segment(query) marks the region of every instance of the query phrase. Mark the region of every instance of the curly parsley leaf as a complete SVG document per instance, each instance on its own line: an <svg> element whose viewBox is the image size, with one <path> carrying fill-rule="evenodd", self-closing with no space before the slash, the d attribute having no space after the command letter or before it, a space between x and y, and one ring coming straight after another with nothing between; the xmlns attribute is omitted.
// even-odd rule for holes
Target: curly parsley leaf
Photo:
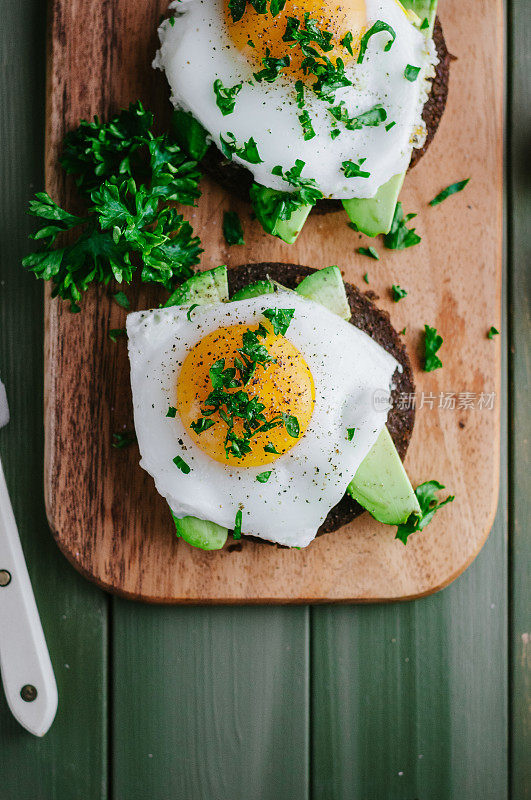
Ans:
<svg viewBox="0 0 531 800"><path fill-rule="evenodd" d="M199 420L191 423L190 426L193 431L198 435L207 430L215 424L213 420L205 418L200 418Z"/></svg>
<svg viewBox="0 0 531 800"><path fill-rule="evenodd" d="M268 5L267 0L229 0L229 9L233 21L238 22L244 15L248 1L257 13L262 14L266 14L268 10ZM269 0L269 8L270 12L273 17L277 16L284 7L287 0Z"/></svg>
<svg viewBox="0 0 531 800"><path fill-rule="evenodd" d="M362 165L366 160L365 158L361 158L357 163L350 160L346 160L342 162L342 170L346 178L353 178L355 177L366 178L370 177L370 173L361 169Z"/></svg>
<svg viewBox="0 0 531 800"><path fill-rule="evenodd" d="M415 494L419 502L421 514L412 513L406 522L398 526L395 538L401 540L405 546L409 535L417 531L422 531L432 520L436 512L445 505L453 501L456 496L450 496L441 502L437 501L436 492L444 489L445 486L434 480L430 480L420 485L415 489Z"/></svg>
<svg viewBox="0 0 531 800"><path fill-rule="evenodd" d="M289 436L293 438L298 438L300 434L300 426L298 420L295 416L288 414L282 412L282 420L285 428Z"/></svg>
<svg viewBox="0 0 531 800"><path fill-rule="evenodd" d="M387 118L387 113L385 109L381 104L377 104L365 112L356 116L350 117L344 101L341 101L337 106L329 107L329 111L336 121L341 122L349 130L353 131L361 129L364 127L376 127L383 123Z"/></svg>
<svg viewBox="0 0 531 800"><path fill-rule="evenodd" d="M280 455L279 451L278 451L272 443L267 443L264 447L264 452Z"/></svg>
<svg viewBox="0 0 531 800"><path fill-rule="evenodd" d="M443 367L441 360L436 354L443 343L443 338L440 336L435 328L425 324L424 328L425 332L424 336L425 356L423 369L427 372Z"/></svg>
<svg viewBox="0 0 531 800"><path fill-rule="evenodd" d="M352 441L354 437L356 429L355 427L351 428L347 428L347 437L348 441Z"/></svg>
<svg viewBox="0 0 531 800"><path fill-rule="evenodd" d="M301 125L303 132L303 137L305 141L308 141L315 137L316 133L315 132L309 112L307 110L303 110L298 116L299 121Z"/></svg>
<svg viewBox="0 0 531 800"><path fill-rule="evenodd" d="M466 179L452 184L444 189L432 199L429 203L430 206L435 206L439 204L452 195L457 193L461 191L465 188L468 183L470 179Z"/></svg>
<svg viewBox="0 0 531 800"><path fill-rule="evenodd" d="M350 55L352 56L354 55L352 47L353 35L350 31L345 34L345 36L340 40L340 44L343 45Z"/></svg>
<svg viewBox="0 0 531 800"><path fill-rule="evenodd" d="M375 260L379 260L379 256L378 253L374 247L370 246L371 247L359 247L356 251L360 254L371 258Z"/></svg>
<svg viewBox="0 0 531 800"><path fill-rule="evenodd" d="M383 51L388 52L391 48L396 38L396 33L392 27L384 21L378 20L374 24L362 37L360 43L360 47L358 55L357 62L359 65L363 62L371 37L375 34L386 31L391 37L385 46Z"/></svg>
<svg viewBox="0 0 531 800"><path fill-rule="evenodd" d="M166 416L168 418L175 418L177 413L177 409L175 407L171 406L170 406L167 411Z"/></svg>
<svg viewBox="0 0 531 800"><path fill-rule="evenodd" d="M402 288L398 285L393 284L391 289L394 302L398 302L401 299L406 297L408 293L405 289Z"/></svg>
<svg viewBox="0 0 531 800"><path fill-rule="evenodd" d="M266 471L261 473L260 473L256 476L256 480L261 483L266 483L269 479L272 473L272 471Z"/></svg>
<svg viewBox="0 0 531 800"><path fill-rule="evenodd" d="M231 159L234 154L247 161L253 164L263 163L263 160L259 154L256 142L252 136L251 138L241 146L237 144L235 136L232 132L227 132L226 137L221 136L221 148L223 153L227 158Z"/></svg>
<svg viewBox="0 0 531 800"><path fill-rule="evenodd" d="M130 302L127 296L123 291L119 291L113 295L113 298L117 304L127 310L130 308Z"/></svg>
<svg viewBox="0 0 531 800"><path fill-rule="evenodd" d="M216 98L216 103L222 114L226 116L234 112L236 98L243 86L243 82L230 87L225 87L220 79L214 81L213 87Z"/></svg>
<svg viewBox="0 0 531 800"><path fill-rule="evenodd" d="M487 338L491 340L497 335L499 335L500 332L493 326L491 326L487 334Z"/></svg>
<svg viewBox="0 0 531 800"><path fill-rule="evenodd" d="M309 12L305 12L304 17L304 27L301 27L301 21L293 17L288 17L285 31L282 38L284 42L288 43L292 48L299 44L302 51L305 56L319 56L318 52L313 46L313 44L317 45L323 52L330 52L333 48L332 40L333 33L319 28L316 20L311 18Z"/></svg>
<svg viewBox="0 0 531 800"><path fill-rule="evenodd" d="M415 213L409 213L404 218L401 202L397 202L391 227L389 233L385 234L384 241L385 246L389 249L404 249L419 244L422 238L415 232L415 229L408 229L406 223L417 216Z"/></svg>
<svg viewBox="0 0 531 800"><path fill-rule="evenodd" d="M270 321L273 327L273 331L275 335L285 335L288 329L294 314L295 309L287 309L275 308L273 309L267 309L263 311L263 315Z"/></svg>
<svg viewBox="0 0 531 800"><path fill-rule="evenodd" d="M266 54L262 60L263 69L253 74L255 79L259 82L265 81L271 83L276 81L284 68L290 65L291 60L289 56L284 56L280 58L272 57L270 49L266 46Z"/></svg>
<svg viewBox="0 0 531 800"><path fill-rule="evenodd" d="M223 233L225 240L228 245L245 245L242 226L240 219L237 213L233 211L224 211L223 218Z"/></svg>
<svg viewBox="0 0 531 800"><path fill-rule="evenodd" d="M317 186L316 181L312 179L301 178L301 174L306 162L296 158L294 166L284 172L279 164L272 169L272 174L280 177L290 185L297 189L292 198L296 208L303 204L315 205L316 202L323 197L323 194ZM289 220L289 216L284 218Z"/></svg>

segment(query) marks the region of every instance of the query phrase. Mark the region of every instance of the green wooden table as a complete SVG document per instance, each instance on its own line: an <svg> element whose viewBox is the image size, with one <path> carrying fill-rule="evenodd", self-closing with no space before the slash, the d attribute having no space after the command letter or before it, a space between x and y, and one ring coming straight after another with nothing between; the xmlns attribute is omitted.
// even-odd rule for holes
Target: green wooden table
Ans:
<svg viewBox="0 0 531 800"><path fill-rule="evenodd" d="M148 607L111 598L82 579L59 553L48 530L43 504L42 286L20 268L32 222L24 215L29 196L42 187L45 54L45 7L39 0L1 0L0 230L0 373L8 386L13 421L0 435L0 449L59 686L60 706L54 726L42 741L18 727L0 698L0 799L5 800L376 800L520 800L531 796L529 721L529 601L529 499L527 449L529 439L526 281L528 277L531 205L529 183L530 24L526 0L513 0L508 11L508 94L505 318L502 333L505 346L502 472L499 512L487 544L469 570L445 591L426 599L402 605L349 607L178 608Z"/></svg>

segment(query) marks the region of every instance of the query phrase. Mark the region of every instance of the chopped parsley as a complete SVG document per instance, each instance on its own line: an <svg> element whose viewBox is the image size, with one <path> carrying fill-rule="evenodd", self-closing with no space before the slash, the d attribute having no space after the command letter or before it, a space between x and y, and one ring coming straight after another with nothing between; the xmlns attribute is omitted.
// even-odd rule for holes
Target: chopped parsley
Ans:
<svg viewBox="0 0 531 800"><path fill-rule="evenodd" d="M301 79L295 82L296 98L297 105L299 109L303 109L305 104L304 93L304 85Z"/></svg>
<svg viewBox="0 0 531 800"><path fill-rule="evenodd" d="M209 370L209 376L212 386L212 390L206 399L201 410L202 417L191 423L191 428L198 434L217 423L211 418L215 413L226 427L224 446L227 458L231 455L241 459L251 451L251 441L254 436L283 425L290 436L298 438L300 431L299 422L295 416L285 413L280 413L268 420L264 415L265 407L256 396L251 396L244 390L260 365L265 371L271 362L275 361L261 341L268 335L267 330L261 323L256 331L246 330L242 338L242 347L238 349L238 356L234 358L234 366L226 367L225 358L217 360Z"/></svg>
<svg viewBox="0 0 531 800"><path fill-rule="evenodd" d="M237 512L235 518L233 533L233 539L240 539L242 532L242 509L240 508Z"/></svg>
<svg viewBox="0 0 531 800"><path fill-rule="evenodd" d="M116 343L118 339L126 336L126 329L122 328L123 329L110 329L108 333L109 338L115 343Z"/></svg>
<svg viewBox="0 0 531 800"><path fill-rule="evenodd" d="M266 483L269 479L272 473L272 471L266 471L261 473L260 473L256 476L256 480L261 483Z"/></svg>
<svg viewBox="0 0 531 800"><path fill-rule="evenodd" d="M315 131L313 127L312 121L308 111L304 110L299 114L298 118L302 128L303 132L303 137L305 141L311 140L316 135Z"/></svg>
<svg viewBox="0 0 531 800"><path fill-rule="evenodd" d="M129 446L137 441L136 432L127 430L126 431L115 433L113 434L113 438L112 447L116 449L122 449Z"/></svg>
<svg viewBox="0 0 531 800"><path fill-rule="evenodd" d="M461 191L465 188L468 183L470 179L465 179L455 183L448 186L444 189L432 199L429 203L430 206L435 206L439 204L452 195L457 193Z"/></svg>
<svg viewBox="0 0 531 800"><path fill-rule="evenodd" d="M424 365L423 367L424 371L429 372L442 367L442 362L436 354L440 348L443 342L443 338L440 336L435 328L425 324L424 328L425 332L424 338L425 354Z"/></svg>
<svg viewBox="0 0 531 800"><path fill-rule="evenodd" d="M487 338L491 340L497 335L499 335L499 331L493 326L491 326L487 334Z"/></svg>
<svg viewBox="0 0 531 800"><path fill-rule="evenodd" d="M283 178L285 182L297 189L297 192L290 194L297 207L302 204L309 204L313 205L324 196L319 189L314 179L307 179L300 177L305 164L304 160L296 159L294 166L286 171L282 170L281 166L277 166L272 169L272 174Z"/></svg>
<svg viewBox="0 0 531 800"><path fill-rule="evenodd" d="M396 302L406 297L408 293L405 289L402 288L398 285L392 284L392 290L393 300Z"/></svg>
<svg viewBox="0 0 531 800"><path fill-rule="evenodd" d="M190 474L191 468L184 460L181 456L177 456L173 458L173 463L185 474Z"/></svg>
<svg viewBox="0 0 531 800"><path fill-rule="evenodd" d="M426 17L425 17L422 22L420 26L420 30L424 30L428 28L429 28L429 19Z"/></svg>
<svg viewBox="0 0 531 800"><path fill-rule="evenodd" d="M267 0L229 0L229 9L233 22L238 22L244 15L248 1L257 13L262 14L267 14L268 8L268 4ZM273 17L277 16L284 8L286 0L269 0L269 10Z"/></svg>
<svg viewBox="0 0 531 800"><path fill-rule="evenodd" d="M358 130L364 127L377 127L387 119L387 113L381 104L377 104L373 107L365 112L356 116L350 117L343 100L339 104L328 109L334 118L339 122L343 123L348 130Z"/></svg>
<svg viewBox="0 0 531 800"><path fill-rule="evenodd" d="M175 418L177 413L177 409L175 407L171 406L170 406L166 414L166 417L171 418Z"/></svg>
<svg viewBox="0 0 531 800"><path fill-rule="evenodd" d="M190 426L193 431L198 435L202 433L207 430L215 424L214 421L206 418L202 418L196 422L192 422Z"/></svg>
<svg viewBox="0 0 531 800"><path fill-rule="evenodd" d="M384 245L389 249L404 249L416 245L421 242L421 238L415 231L415 229L408 229L406 223L417 216L415 213L409 213L404 218L401 202L397 202L391 227L389 232L384 237Z"/></svg>
<svg viewBox="0 0 531 800"><path fill-rule="evenodd" d="M342 170L344 173L346 178L352 178L357 177L362 178L366 178L370 177L370 172L364 171L361 168L362 164L367 160L365 158L361 158L357 163L350 160L342 161Z"/></svg>
<svg viewBox="0 0 531 800"><path fill-rule="evenodd" d="M225 87L220 79L214 81L213 87L216 97L216 104L224 116L233 113L235 106L236 98L242 88L243 83L236 84L232 87Z"/></svg>
<svg viewBox="0 0 531 800"><path fill-rule="evenodd" d="M264 447L264 452L280 455L279 451L278 451L272 443L267 443Z"/></svg>
<svg viewBox="0 0 531 800"><path fill-rule="evenodd" d="M409 64L405 67L404 76L408 81L412 82L416 81L420 72L420 68Z"/></svg>
<svg viewBox="0 0 531 800"><path fill-rule="evenodd" d="M233 211L224 211L223 218L223 233L225 240L228 245L244 245L243 231L240 219L237 213Z"/></svg>
<svg viewBox="0 0 531 800"><path fill-rule="evenodd" d="M400 332L399 330L399 335L405 335L406 333L406 327L404 327Z"/></svg>
<svg viewBox="0 0 531 800"><path fill-rule="evenodd" d="M357 62L359 65L363 62L368 46L370 38L374 35L381 32L386 31L391 37L385 46L383 51L388 52L391 48L396 38L396 33L393 28L384 21L378 20L374 24L361 38L360 47Z"/></svg>
<svg viewBox="0 0 531 800"><path fill-rule="evenodd" d="M369 284L369 277L367 272L363 275L363 279L366 284Z"/></svg>
<svg viewBox="0 0 531 800"><path fill-rule="evenodd" d="M236 142L235 135L231 132L227 132L225 140L221 135L221 148L223 153L227 158L231 159L234 154L247 161L252 164L264 163L259 154L256 142L252 137L240 147Z"/></svg>
<svg viewBox="0 0 531 800"><path fill-rule="evenodd" d="M342 44L352 57L354 55L352 47L353 38L353 34L349 31L345 35L340 41L340 44Z"/></svg>
<svg viewBox="0 0 531 800"><path fill-rule="evenodd" d="M274 334L284 336L286 333L293 317L294 313L294 309L287 309L276 308L272 309L267 309L263 311L263 315L271 322Z"/></svg>
<svg viewBox="0 0 531 800"><path fill-rule="evenodd" d="M300 45L302 51L305 56L319 56L318 51L311 45L315 44L324 52L328 52L333 49L332 39L333 33L319 28L316 20L311 18L309 12L305 12L304 17L304 27L301 27L301 22L296 18L292 17L288 17L285 31L282 38L284 42L289 43L290 47Z"/></svg>
<svg viewBox="0 0 531 800"><path fill-rule="evenodd" d="M119 291L113 295L113 298L117 304L127 310L130 308L130 301L126 295L123 291Z"/></svg>
<svg viewBox="0 0 531 800"><path fill-rule="evenodd" d="M187 316L188 321L191 321L191 316L195 308L199 307L199 305L200 304L197 303L193 304L188 308L186 316Z"/></svg>
<svg viewBox="0 0 531 800"><path fill-rule="evenodd" d="M395 538L401 540L405 546L409 535L417 531L422 531L432 520L436 512L445 505L453 501L456 497L452 496L447 497L443 502L437 502L436 493L446 487L433 479L420 485L415 490L415 494L419 502L421 511L420 515L415 513L411 514L406 523L399 525L397 531Z"/></svg>
<svg viewBox="0 0 531 800"><path fill-rule="evenodd" d="M396 124L396 123L397 122L393 121L391 122L385 126L387 132L393 128Z"/></svg>
<svg viewBox="0 0 531 800"><path fill-rule="evenodd" d="M258 72L253 73L255 79L259 82L265 81L271 83L275 81L281 73L282 69L290 65L290 56L284 56L279 58L272 57L270 49L266 46L266 54L262 60L264 68Z"/></svg>
<svg viewBox="0 0 531 800"><path fill-rule="evenodd" d="M379 256L377 250L372 246L367 247L359 247L357 250L358 253L376 260L379 260Z"/></svg>
<svg viewBox="0 0 531 800"><path fill-rule="evenodd" d="M355 427L351 428L347 428L347 437L348 441L352 441L354 437L356 429Z"/></svg>

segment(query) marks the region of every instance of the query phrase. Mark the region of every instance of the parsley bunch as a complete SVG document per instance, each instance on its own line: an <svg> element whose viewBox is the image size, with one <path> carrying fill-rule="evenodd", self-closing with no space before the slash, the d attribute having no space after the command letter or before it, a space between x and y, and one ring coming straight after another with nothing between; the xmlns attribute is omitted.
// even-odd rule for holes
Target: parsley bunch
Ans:
<svg viewBox="0 0 531 800"><path fill-rule="evenodd" d="M82 295L93 282L107 284L112 280L129 283L139 268L142 281L161 283L170 291L174 283L190 276L201 252L199 239L193 236L191 225L174 209L161 204L171 202L193 205L200 194L198 186L201 175L196 162L192 160L165 134L155 137L151 130L153 117L138 101L104 124L97 118L92 122L82 121L77 129L66 135L61 162L65 172L74 176L80 194L89 207L84 216L74 215L57 205L46 192L37 193L29 205L29 213L45 223L31 238L40 243L40 249L23 258L23 266L39 278L53 282L53 295L69 300L72 311L78 311ZM57 247L57 239L76 229L77 239L70 235Z"/></svg>

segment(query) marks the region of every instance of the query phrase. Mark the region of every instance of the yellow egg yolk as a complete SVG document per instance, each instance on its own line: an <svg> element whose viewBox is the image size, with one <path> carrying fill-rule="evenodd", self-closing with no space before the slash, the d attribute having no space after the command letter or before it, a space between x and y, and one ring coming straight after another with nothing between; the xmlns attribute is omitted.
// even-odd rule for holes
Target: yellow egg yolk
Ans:
<svg viewBox="0 0 531 800"><path fill-rule="evenodd" d="M266 47L270 51L269 55L277 59L290 55L290 64L281 71L293 75L300 79L306 80L301 66L304 56L298 43L290 43L283 41L288 17L296 18L300 23L300 30L305 28L304 16L306 12L321 31L327 31L333 34L332 42L334 49L324 53L314 42L310 42L310 46L315 48L320 56L324 55L335 63L338 56L342 58L345 63L357 56L361 37L365 31L367 23L365 0L294 0L286 0L284 9L274 17L270 13L258 14L248 1L243 17L237 22L233 22L229 7L228 0L225 0L225 19L231 39L237 48L259 69L263 67L262 61L267 54ZM347 33L352 33L352 56L341 42Z"/></svg>
<svg viewBox="0 0 531 800"><path fill-rule="evenodd" d="M252 398L257 398L265 407L262 413L268 421L284 413L296 417L299 425L299 435L295 438L289 434L284 424L252 436L250 443L251 451L241 458L226 452L225 443L228 427L217 411L207 417L215 424L198 434L190 426L204 416L205 402L213 389L209 369L220 359L225 359L224 368L234 367L234 358L241 358L238 350L242 348L243 335L247 330L257 331L257 326L251 327L240 325L221 328L207 335L197 343L184 360L177 382L177 409L183 424L198 447L213 459L226 465L245 467L260 466L270 463L293 447L303 435L311 419L315 400L315 387L309 367L299 350L284 336L274 334L268 322L263 325L268 331L267 336L260 340L275 361L263 366L259 364L248 385L223 390L229 392L244 391ZM244 430L242 421L236 418L234 427L235 433L240 436ZM273 446L277 453L266 452L266 445Z"/></svg>

